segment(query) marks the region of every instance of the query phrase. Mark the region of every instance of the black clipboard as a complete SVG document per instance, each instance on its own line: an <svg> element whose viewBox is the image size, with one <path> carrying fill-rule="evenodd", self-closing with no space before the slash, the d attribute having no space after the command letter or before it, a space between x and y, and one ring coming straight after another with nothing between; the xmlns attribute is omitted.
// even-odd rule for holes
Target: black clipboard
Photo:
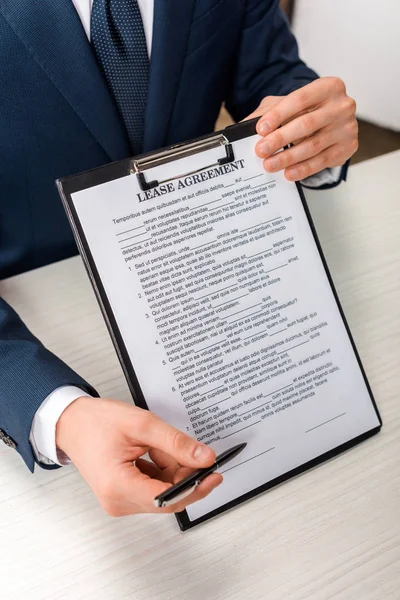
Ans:
<svg viewBox="0 0 400 600"><path fill-rule="evenodd" d="M204 168L228 164L235 159L231 143L256 134L255 125L259 119L252 119L197 139L167 147L155 152L147 153L137 157L121 160L90 171L57 180L57 186L87 272L91 282L135 404L144 409L149 408L136 376L134 368L115 318L72 199L74 193L130 175L137 177L140 188L144 191L153 189L165 182L146 178L146 170L196 153L200 153L212 148L221 147L221 156L215 165L205 164ZM296 183L297 191L334 298L345 328L379 423L376 427L317 457L250 491L197 519L191 521L186 511L176 515L180 529L184 531L226 511L289 479L338 455L379 432L383 424L362 364L339 300L300 184ZM192 173L177 173L167 181L175 179Z"/></svg>

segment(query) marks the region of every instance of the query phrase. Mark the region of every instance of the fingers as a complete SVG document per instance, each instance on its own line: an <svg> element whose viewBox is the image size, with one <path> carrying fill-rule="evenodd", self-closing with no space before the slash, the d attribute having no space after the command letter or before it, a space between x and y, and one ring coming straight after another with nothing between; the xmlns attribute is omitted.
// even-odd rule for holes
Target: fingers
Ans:
<svg viewBox="0 0 400 600"><path fill-rule="evenodd" d="M153 462L140 458L135 461L135 465L143 474L147 475L151 478L155 478L163 482L175 484L193 472L193 469L189 467L182 467L173 459L161 451L157 450L149 451L149 454Z"/></svg>
<svg viewBox="0 0 400 600"><path fill-rule="evenodd" d="M159 480L170 483L175 483L174 479L180 467L179 463L173 458L171 456L160 450L154 449L150 449L149 455L152 460L158 468L160 472Z"/></svg>
<svg viewBox="0 0 400 600"><path fill-rule="evenodd" d="M305 160L297 164L286 169L284 173L286 178L291 181L299 181L319 172L328 167L340 166L345 162L347 154L339 144L335 144L317 155L307 160Z"/></svg>
<svg viewBox="0 0 400 600"><path fill-rule="evenodd" d="M172 484L155 479L152 479L144 475L132 472L125 480L121 490L123 497L130 505L126 514L143 513L149 513L158 512L159 509L154 505L154 499L159 495L167 490Z"/></svg>
<svg viewBox="0 0 400 600"><path fill-rule="evenodd" d="M263 137L256 143L256 152L259 157L264 159L264 167L270 174L286 168L285 175L289 180L300 180L328 167L341 166L358 149L358 129L356 117L356 102L347 95L344 83L339 78L322 78L290 94L264 113L257 123L257 132ZM281 150L290 145L292 147Z"/></svg>
<svg viewBox="0 0 400 600"><path fill-rule="evenodd" d="M272 155L280 149L301 139L308 137L324 128L332 122L332 116L329 111L325 110L319 109L296 118L282 127L260 140L256 145L256 152L259 157L264 158ZM325 131L325 137L328 135ZM331 144L328 143L325 147Z"/></svg>
<svg viewBox="0 0 400 600"><path fill-rule="evenodd" d="M155 477L163 482L175 484L189 475L193 473L193 469L189 467L181 467L178 462L167 454L159 450L154 449L149 451L149 456L155 464L151 463L148 461L141 459L136 460L136 465L142 472L147 474L151 477Z"/></svg>
<svg viewBox="0 0 400 600"><path fill-rule="evenodd" d="M336 133L328 134L325 130L281 152L278 152L264 160L264 168L271 173L276 172L311 158L333 145L341 137Z"/></svg>
<svg viewBox="0 0 400 600"><path fill-rule="evenodd" d="M141 420L140 425L136 419L135 427L139 441L146 446L163 451L174 459L181 465L195 468L203 468L212 464L215 460L215 452L207 446L198 442L187 435L166 423L148 411L143 411L140 416Z"/></svg>
<svg viewBox="0 0 400 600"><path fill-rule="evenodd" d="M166 453L161 450L153 448L149 451L149 455L151 459L157 466L161 470L169 468L175 468L175 470L179 468L179 464L176 459L172 458L169 454Z"/></svg>
<svg viewBox="0 0 400 600"><path fill-rule="evenodd" d="M149 457L153 460L158 471L158 478L162 481L169 483L175 484L192 473L193 469L189 467L181 467L177 461L164 452L155 449L149 452Z"/></svg>
<svg viewBox="0 0 400 600"><path fill-rule="evenodd" d="M166 513L181 512L188 505L205 497L222 482L222 475L215 473L209 476L190 495L169 507L159 508L154 505L154 499L169 488L172 484L148 477L132 464L125 466L113 480L108 482L108 487L104 485L99 499L104 509L109 515L117 517L140 513ZM182 470L179 479L188 474L189 469Z"/></svg>
<svg viewBox="0 0 400 600"><path fill-rule="evenodd" d="M172 513L182 512L187 506L204 498L210 494L216 487L222 483L223 479L221 474L217 473L213 473L213 474L204 479L194 492L182 500L170 506L159 509L155 508L153 512Z"/></svg>
<svg viewBox="0 0 400 600"><path fill-rule="evenodd" d="M295 91L283 98L280 102L265 113L260 119L257 124L257 131L260 135L265 136L274 131L284 123L290 120L301 112L316 106L324 101L329 95L342 95L345 91L345 85L339 78L322 78L311 83Z"/></svg>
<svg viewBox="0 0 400 600"><path fill-rule="evenodd" d="M110 516L117 517L125 516L131 514L153 512L154 502L154 498L170 487L170 484L165 483L142 472L140 468L131 463L126 463L117 470L103 474L101 480L97 483L96 494L100 503L103 508ZM140 467L146 469L144 465L145 461L140 459Z"/></svg>
<svg viewBox="0 0 400 600"><path fill-rule="evenodd" d="M193 469L192 469L188 467L179 467L175 472L172 479L172 483L175 484L186 477L192 473L193 473Z"/></svg>
<svg viewBox="0 0 400 600"><path fill-rule="evenodd" d="M135 461L135 466L144 474L152 478L156 478L162 480L163 471L157 467L157 465L151 462L141 458L140 458Z"/></svg>

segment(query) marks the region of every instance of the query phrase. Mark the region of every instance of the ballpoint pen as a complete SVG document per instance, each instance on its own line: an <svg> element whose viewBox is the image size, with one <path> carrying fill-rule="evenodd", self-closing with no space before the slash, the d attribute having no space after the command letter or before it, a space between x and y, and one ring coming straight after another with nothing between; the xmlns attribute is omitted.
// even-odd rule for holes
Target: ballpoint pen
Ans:
<svg viewBox="0 0 400 600"><path fill-rule="evenodd" d="M214 472L224 464L237 456L247 445L246 442L235 446L223 452L216 457L216 461L210 466L205 468L196 470L190 475L168 489L154 499L154 505L159 508L171 505L186 497L192 493L196 488L206 477Z"/></svg>

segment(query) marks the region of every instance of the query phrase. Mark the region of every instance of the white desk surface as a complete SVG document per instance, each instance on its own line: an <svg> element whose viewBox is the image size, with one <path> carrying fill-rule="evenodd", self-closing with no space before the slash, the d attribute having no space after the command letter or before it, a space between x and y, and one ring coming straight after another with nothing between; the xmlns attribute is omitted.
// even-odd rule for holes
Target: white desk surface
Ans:
<svg viewBox="0 0 400 600"><path fill-rule="evenodd" d="M400 167L400 151L351 167L348 183L328 192L307 192L314 220L340 297L384 421L383 432L354 449L212 521L182 535L173 516L139 516L118 520L107 517L73 467L51 472L38 469L32 477L16 453L2 446L0 450L0 595L7 600L121 600L127 598L135 600L383 600L400 598ZM106 395L129 400L128 390L79 257L1 282L0 293L12 304L42 341Z"/></svg>

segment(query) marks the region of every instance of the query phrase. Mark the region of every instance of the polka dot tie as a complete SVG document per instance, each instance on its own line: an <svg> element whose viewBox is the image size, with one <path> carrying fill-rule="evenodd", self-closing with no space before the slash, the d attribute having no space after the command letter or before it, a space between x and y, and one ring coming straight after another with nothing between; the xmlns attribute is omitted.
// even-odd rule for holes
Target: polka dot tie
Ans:
<svg viewBox="0 0 400 600"><path fill-rule="evenodd" d="M144 118L148 87L149 63L144 29L139 6L137 0L94 0L93 4L91 22L91 41L98 62L124 122L129 138L132 150L134 154L140 153L142 149L144 125Z"/></svg>

